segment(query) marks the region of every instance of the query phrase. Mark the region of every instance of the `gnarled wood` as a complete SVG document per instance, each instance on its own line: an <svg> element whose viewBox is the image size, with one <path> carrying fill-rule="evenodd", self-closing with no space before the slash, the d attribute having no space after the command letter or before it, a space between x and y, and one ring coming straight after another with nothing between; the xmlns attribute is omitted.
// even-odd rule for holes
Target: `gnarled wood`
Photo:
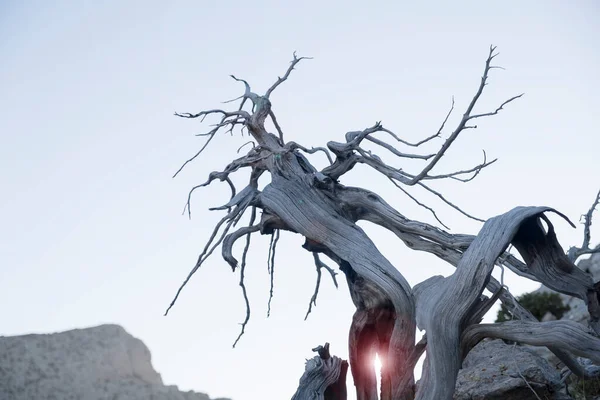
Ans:
<svg viewBox="0 0 600 400"><path fill-rule="evenodd" d="M560 346L564 350L581 357L588 358L600 364L600 338L594 335L593 331L587 329L582 325L573 321L561 320L557 321L540 322L522 321L509 321L502 323L472 325L464 331L462 339L463 352L466 353L485 337L503 339L536 346Z"/></svg>
<svg viewBox="0 0 600 400"><path fill-rule="evenodd" d="M288 79L293 69L304 57L295 56L286 72L262 95L253 92L248 81L231 76L245 86L236 111L218 109L176 115L187 118L202 118L216 114L222 118L207 134L207 143L176 172L198 157L218 132L244 128L253 138L251 149L219 171L212 172L206 181L190 190L186 208L191 217L190 201L193 191L217 181L226 182L232 190L230 199L212 210L228 212L217 225L195 265L179 289L169 308L173 306L186 283L218 246L222 244L222 256L233 269L237 269L238 261L233 255L234 244L241 238L246 238L240 271L240 281L247 307L247 314L237 343L248 321L250 310L244 284L245 258L252 234L289 231L305 236L304 248L314 253L319 273L319 253L325 254L340 266L346 277L352 301L356 308L349 334L349 358L359 400L451 399L457 374L467 347L485 335L510 338L533 343L525 334L542 327L491 274L495 265L501 265L526 278L543 283L560 292L575 295L587 301L594 329L599 331L600 309L598 302L598 284L572 264L577 255L590 253L589 226L598 198L588 213L583 247L570 252L570 258L562 253L552 225L543 213L556 211L546 207L519 207L487 221L477 236L450 233L428 224L409 220L373 192L341 185L338 180L359 162L383 174L420 206L429 210L443 226L434 210L407 192L403 187L417 185L433 194L448 206L468 217L480 221L447 199L430 184L444 178L467 183L496 160L482 162L476 166L452 172L433 173L439 161L463 132L476 128L472 120L494 115L522 95L511 97L493 111L473 114L474 107L484 91L495 54L491 46L479 86L457 126L435 155L400 151L375 135L390 137L399 144L416 148L441 136L455 102L437 132L414 144L404 141L380 122L367 129L345 133L345 142L328 142L326 147L308 148L294 142L285 142L283 130L271 107L270 94ZM385 258L357 223L360 219L370 221L391 231L410 248L431 253L457 267L450 277L433 277L411 288L400 271ZM295 399L345 399L345 382L341 389L341 377L345 378L347 363L322 351L319 357L309 360ZM574 373L585 377L586 371L569 352L596 360L596 342L587 347L581 344L590 335L574 326L560 327L577 333L569 337L562 333L535 339L536 344L548 346ZM365 140L401 160L406 158L427 163L419 172L410 173L399 167L386 164L376 154L361 147ZM491 326L477 324L496 299L500 299L519 322ZM247 186L238 192L230 176L247 167L251 172ZM319 172L306 157L318 151L326 153L329 165ZM416 390L413 369L423 351L427 353L422 381ZM383 363L380 394L377 389L372 361L376 352ZM261 192L258 188L258 177L267 172L272 179ZM416 325L426 330L426 338L415 345ZM252 212L248 226L235 228L249 208ZM505 250L511 242L521 254L524 263ZM270 118L277 131L277 135L267 131L264 123ZM494 294L490 300L482 293L486 287ZM260 222L254 225L257 210L262 211ZM548 233L542 228L540 218L548 224ZM318 282L311 303L320 289Z"/></svg>
<svg viewBox="0 0 600 400"><path fill-rule="evenodd" d="M324 345L313 349L318 355L306 361L305 371L300 379L298 388L291 400L347 400L346 381L346 376L348 367L348 363L338 357L329 355L329 342Z"/></svg>
<svg viewBox="0 0 600 400"><path fill-rule="evenodd" d="M556 260L551 256L556 253L557 243L552 240L540 240L540 235L544 235L541 225L530 223L544 217L542 213L550 211L563 215L548 207L518 207L506 213L488 220L462 257L457 266L456 272L447 278L437 276L415 286L414 290L417 306L417 325L428 332L428 342L427 355L429 359L428 368L424 370L424 377L416 398L420 400L431 399L451 399L457 375L463 355L460 350L460 340L465 324L488 281L497 258L502 254L510 243L516 241L527 264L530 269L535 261L537 270L549 270L555 267ZM546 343L557 348L560 341ZM531 257L532 249L535 249L535 257Z"/></svg>
<svg viewBox="0 0 600 400"><path fill-rule="evenodd" d="M291 171L299 169L292 159L286 166L286 178L280 178L275 175L271 184L267 185L260 196L260 201L268 212L278 215L293 231L297 232L327 248L340 259L345 261L359 283L353 293L352 299L359 310L373 310L385 304L390 304L393 308L396 316L389 342L389 348L383 353L383 357L397 367L390 374L391 387L396 399L411 399L414 381L413 371L404 364L415 343L414 307L409 284L399 272L380 252L360 227L343 215L341 210L334 202L312 186L310 175L292 181ZM358 350L351 347L350 361L353 366L371 362L362 354L352 354ZM370 380L356 380L357 393L372 393L369 388L372 384ZM281 163L287 163L289 158L282 158ZM371 399L374 397L362 397L361 400Z"/></svg>

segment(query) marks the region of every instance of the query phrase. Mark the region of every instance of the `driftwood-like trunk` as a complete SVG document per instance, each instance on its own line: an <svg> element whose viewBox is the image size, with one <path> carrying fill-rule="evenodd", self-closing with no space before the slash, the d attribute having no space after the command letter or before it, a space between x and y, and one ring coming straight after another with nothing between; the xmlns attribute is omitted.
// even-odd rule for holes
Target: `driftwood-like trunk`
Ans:
<svg viewBox="0 0 600 400"><path fill-rule="evenodd" d="M306 240L303 247L314 254L318 275L313 304L318 293L322 268L328 269L335 282L335 272L321 261L320 254L331 258L345 275L356 310L349 333L349 361L359 400L452 399L457 373L468 350L484 337L499 337L548 347L576 374L584 377L586 373L573 355L584 356L596 361L600 347L599 332L600 310L597 287L589 276L572 265L577 256L599 250L589 248L589 225L595 202L586 221L586 239L582 248L572 249L568 258L562 251L545 212L557 212L547 207L519 207L485 222L478 236L454 235L431 225L407 219L378 195L365 189L344 186L337 180L358 163L363 163L389 178L398 188L408 194L403 187L417 185L434 194L442 201L467 217L474 218L433 189L429 183L440 179L471 180L496 159L462 171L435 175L430 173L462 131L475 128L474 120L496 114L520 95L503 102L495 111L474 115L473 110L485 87L495 54L491 47L478 89L458 124L436 154L403 153L374 135L387 135L403 146L415 147L440 137L454 104L437 133L415 144L408 143L379 123L361 131L347 132L344 142L328 142L326 148L306 148L294 142L286 142L281 128L271 108L270 94L284 82L301 59L295 56L286 73L263 95L254 94L246 81L232 77L246 86L236 111L218 109L192 114L176 114L181 117L203 119L210 115L220 115L221 119L209 133L206 145L177 171L196 158L220 130L240 127L253 137L252 147L246 155L231 162L224 170L211 173L207 181L193 188L186 205L189 212L192 192L217 180L228 183L232 190L230 202L214 210L226 210L194 267L177 293L171 307L190 278L218 246L222 244L222 254L233 270L240 269L240 281L247 307L247 316L242 326L242 335L250 314L244 283L246 256L252 233L273 234L270 252L274 256L280 230L302 234ZM575 325L558 325L552 335L540 335L533 340L525 333L542 327L491 274L495 265L506 266L519 275L541 282L557 291L587 300L594 332ZM435 276L411 288L399 270L386 259L356 222L366 220L388 229L410 248L431 253L455 266L456 272L447 278ZM342 383L345 391L345 363L327 352L309 361L294 399L342 398ZM420 172L412 174L384 163L378 156L362 147L366 141L402 159L407 158L421 160L427 163ZM498 325L477 325L497 299L504 303L517 321ZM248 185L238 193L229 176L244 167L252 170ZM304 155L323 152L331 163L319 172ZM427 354L422 378L417 391L414 379L414 368L423 351ZM233 245L240 237L246 240L240 263L232 254ZM373 359L376 353L382 361L381 386L377 388ZM258 188L258 177L267 172L272 180L261 192ZM232 231L230 231L250 209L249 225ZM416 326L426 330L426 337L415 345ZM506 250L511 243L526 262L521 262ZM279 134L269 133L264 125L268 118ZM489 299L482 294L486 287L494 294ZM437 219L435 212L411 196L420 205L430 210ZM247 103L251 105L251 112L244 109ZM257 210L263 211L257 223ZM274 260L270 257L271 274Z"/></svg>
<svg viewBox="0 0 600 400"><path fill-rule="evenodd" d="M281 159L289 161L280 161L286 172L297 170L300 180L296 176L274 177L272 183L266 187L260 196L260 201L268 212L279 217L289 229L306 237L310 243L304 246L313 251L322 251L330 255L342 265L348 281L353 301L357 308L350 332L350 362L357 387L359 400L377 398L377 388L372 363L374 352L370 349L378 346L378 336L387 337L387 346L378 349L383 359L398 367L386 373L387 389L394 391L393 398L402 399L412 399L414 395L412 387L414 383L413 373L414 365L406 365L405 360L409 359L415 342L414 305L409 285L400 273L381 253L360 227L343 215L343 211L329 198L311 184L314 180L314 175L304 173L293 154Z"/></svg>
<svg viewBox="0 0 600 400"><path fill-rule="evenodd" d="M329 342L312 350L319 354L306 362L305 371L300 379L298 388L291 400L347 400L346 378L348 366L348 362L335 356L331 356L329 352Z"/></svg>

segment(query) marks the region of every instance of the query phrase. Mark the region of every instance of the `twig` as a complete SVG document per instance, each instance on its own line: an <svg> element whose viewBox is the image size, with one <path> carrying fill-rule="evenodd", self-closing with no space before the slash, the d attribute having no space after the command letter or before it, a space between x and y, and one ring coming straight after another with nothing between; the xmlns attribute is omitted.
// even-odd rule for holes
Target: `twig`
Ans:
<svg viewBox="0 0 600 400"><path fill-rule="evenodd" d="M250 318L250 307L246 289L244 281L246 262L246 258L248 250L250 245L251 237L251 233L248 233L246 237L246 244L243 251L242 260L240 270L240 277L239 286L241 287L246 307L246 316L244 320L241 324L241 331L232 346L234 348L244 333L245 332L245 328ZM249 226L253 225L256 215L256 207L253 207L250 219Z"/></svg>
<svg viewBox="0 0 600 400"><path fill-rule="evenodd" d="M415 154L403 153L399 151L389 144L385 142L371 136L367 136L365 139L370 141L378 145L383 147L398 157L416 159L420 159L427 160L436 154L431 154L423 155Z"/></svg>
<svg viewBox="0 0 600 400"><path fill-rule="evenodd" d="M482 169L496 162L499 159L495 159L489 162L486 161L486 154L483 150L484 160L481 164L476 166L469 169L465 170L458 171L446 174L436 175L428 175L422 179L425 180L429 180L449 178L457 180L464 183L468 182L474 179L479 173ZM457 176L474 172L474 174L469 178L464 179Z"/></svg>
<svg viewBox="0 0 600 400"><path fill-rule="evenodd" d="M585 219L584 226L584 241L583 239L582 249L589 249L589 245L591 240L590 228L592 224L592 217L593 213L598 205L600 201L600 189L596 196L595 200L590 208L583 218Z"/></svg>
<svg viewBox="0 0 600 400"><path fill-rule="evenodd" d="M521 94L514 96L511 98L502 103L497 109L492 112L485 113L469 116L467 120L470 120L488 116L492 116L498 114L499 111L503 110L503 107L509 103L517 99L522 97L525 93L521 93Z"/></svg>
<svg viewBox="0 0 600 400"><path fill-rule="evenodd" d="M206 259L211 255L216 247L221 243L231 227L233 225L234 219L241 212L238 205L238 207L221 219L214 229L210 237L198 259L198 260L194 267L189 273L186 278L177 291L175 296L171 302L164 315L166 316L171 308L174 306L182 290ZM227 220L228 222L222 234L215 244L211 248L210 246L215 238L220 228Z"/></svg>
<svg viewBox="0 0 600 400"><path fill-rule="evenodd" d="M202 111L196 114L186 113L179 113L175 112L175 115L184 118L201 118L201 123L205 117L211 114L222 114L223 116L221 120L212 130L207 133L196 135L199 136L208 136L207 140L200 150L193 156L189 159L177 170L173 176L173 178L177 176L186 165L196 159L204 150L212 140L218 131L224 126L231 125L229 132L231 132L236 125L246 123L244 122L250 118L250 114L240 109L239 111L228 112L220 109L214 109L212 110ZM228 120L226 119L233 116L237 117L232 120Z"/></svg>
<svg viewBox="0 0 600 400"><path fill-rule="evenodd" d="M331 276L333 281L336 288L338 288L338 284L336 278L336 272L320 260L318 253L313 252L313 256L317 272L317 277L315 289L313 294L309 302L309 306L306 314L304 320L306 321L308 317L312 310L312 305L316 306L316 302L320 286L321 278L321 268L327 269Z"/></svg>
<svg viewBox="0 0 600 400"><path fill-rule="evenodd" d="M238 78L233 75L229 76L236 81L241 82L243 83L245 87L245 91L244 95L241 96L236 99L232 100L233 101L237 100L241 98L242 100L238 109L238 111L242 111L244 105L246 100L249 99L252 101L253 105L253 110L254 108L254 104L258 97L259 96L252 92L250 86L247 81Z"/></svg>
<svg viewBox="0 0 600 400"><path fill-rule="evenodd" d="M267 271L269 275L271 272L271 256L273 249L273 245L275 237L275 231L273 231L271 235L271 237L269 245L267 261Z"/></svg>
<svg viewBox="0 0 600 400"><path fill-rule="evenodd" d="M321 277L321 268L318 262L317 253L313 252L313 255L315 259L316 268L317 272L317 276L315 288L314 292L309 302L309 306L306 314L304 320L306 321L308 317L309 314L311 313L313 304L316 306L316 302L320 285Z"/></svg>
<svg viewBox="0 0 600 400"><path fill-rule="evenodd" d="M243 147L244 147L249 144L251 144L253 149L257 146L256 145L255 142L251 140L252 141L249 141L245 143L238 148L237 152L239 155L239 153Z"/></svg>
<svg viewBox="0 0 600 400"><path fill-rule="evenodd" d="M281 140L281 145L283 145L285 144L283 132L272 110L269 110L269 115L274 124L278 132L280 140Z"/></svg>
<svg viewBox="0 0 600 400"><path fill-rule="evenodd" d="M485 220L475 217L469 214L445 198L442 194L438 192L426 185L421 182L417 183L428 191L434 194L448 205L467 217L480 222L485 222Z"/></svg>
<svg viewBox="0 0 600 400"><path fill-rule="evenodd" d="M271 93L282 83L287 80L291 72L294 68L301 60L308 59L313 59L310 57L297 57L296 52L294 52L293 55L293 59L291 63L283 77L278 77L277 81L267 90L264 96L264 97L268 99L269 98Z"/></svg>
<svg viewBox="0 0 600 400"><path fill-rule="evenodd" d="M407 184L412 185L417 184L420 180L424 178L439 161L451 145L457 138L464 129L474 128L466 125L469 120L481 117L493 115L497 114L507 104L524 95L522 94L513 97L503 103L494 111L490 113L480 114L471 116L471 113L482 93L487 81L490 68L490 64L493 58L498 54L494 54L496 47L491 46L489 52L481 82L477 91L457 127L450 136L444 143L442 147L436 154L432 161L418 174Z"/></svg>
<svg viewBox="0 0 600 400"><path fill-rule="evenodd" d="M187 200L183 210L182 215L185 214L186 209L188 212L188 218L191 219L191 197L194 191L199 188L204 187L208 185L217 178L221 181L227 182L230 187L232 193L230 199L230 200L234 198L236 194L236 189L232 182L226 173L217 173L213 172L213 173L209 175L209 179L202 184L194 186L189 192ZM228 208L228 213L230 210Z"/></svg>
<svg viewBox="0 0 600 400"><path fill-rule="evenodd" d="M392 183L410 198L416 203L420 206L426 209L431 212L435 219L443 226L447 229L451 229L441 221L438 217L434 210L430 207L422 203L409 193L403 188L395 181L393 179L389 178Z"/></svg>
<svg viewBox="0 0 600 400"><path fill-rule="evenodd" d="M574 263L580 256L588 254L600 253L600 244L593 248L589 247L591 239L591 234L590 229L592 224L592 220L593 214L596 208L600 202L600 189L594 201L586 214L582 215L584 222L584 233L583 242L581 247L576 247L574 246L569 249L567 255L570 261Z"/></svg>
<svg viewBox="0 0 600 400"><path fill-rule="evenodd" d="M337 290L339 288L338 283L336 277L337 276L337 272L330 267L328 265L321 261L317 252L316 257L317 259L321 267L321 268L325 268L329 273L332 279L334 285Z"/></svg>
<svg viewBox="0 0 600 400"><path fill-rule="evenodd" d="M269 256L270 269L269 267L270 273L270 293L268 302L268 306L267 317L270 317L271 306L271 302L273 297L274 283L274 270L275 262L274 264L275 258L276 246L279 239L279 229L275 229L272 235L271 247L269 252L270 258Z"/></svg>
<svg viewBox="0 0 600 400"><path fill-rule="evenodd" d="M220 109L213 109L209 110L201 111L199 113L193 114L188 112L184 113L179 113L175 112L174 115L179 117L186 118L201 118L202 123L207 116L213 114L223 114L223 119L218 125L223 122L225 118L228 118L233 116L245 118L249 118L251 116L247 112L242 110L234 111L227 111Z"/></svg>
<svg viewBox="0 0 600 400"><path fill-rule="evenodd" d="M209 134L209 138L208 139L199 151L193 156L184 162L171 178L175 178L183 169L186 165L194 160L199 156L212 140L213 139L215 135L217 130L213 129Z"/></svg>
<svg viewBox="0 0 600 400"><path fill-rule="evenodd" d="M413 147L418 147L423 144L430 141L435 138L440 137L442 131L452 112L454 108L454 97L452 97L452 104L450 109L437 132L436 133L421 140L415 143L411 143L400 138L393 132L388 129L381 127L381 131L389 134L397 141L408 146ZM434 156L436 154L431 154L433 155L429 155L418 157L412 157L415 158L421 158L428 159Z"/></svg>
<svg viewBox="0 0 600 400"><path fill-rule="evenodd" d="M191 197L194 191L199 188L205 186L209 183L205 183L203 184L197 185L195 186L189 191L187 201L183 208L182 215L185 214L186 210L188 211L188 217L191 221Z"/></svg>

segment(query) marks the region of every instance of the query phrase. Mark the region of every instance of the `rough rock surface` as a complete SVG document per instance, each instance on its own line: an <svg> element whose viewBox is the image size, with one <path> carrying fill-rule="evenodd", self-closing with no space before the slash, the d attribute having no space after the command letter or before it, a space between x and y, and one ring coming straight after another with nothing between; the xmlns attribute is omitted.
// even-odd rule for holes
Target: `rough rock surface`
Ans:
<svg viewBox="0 0 600 400"><path fill-rule="evenodd" d="M554 399L573 399L564 392L564 385L560 384L559 370L562 366L559 360L545 347L521 346L508 345L500 340L486 340L477 345L468 355L459 374L454 400L497 400ZM587 325L589 317L585 303L581 300L567 295L560 294L564 304L571 308L562 316L562 320L571 320ZM579 262L578 267L589 273L593 276L594 281L600 281L600 253ZM543 286L536 292L546 292L551 290ZM547 315L542 319L547 320L557 319L551 315ZM528 387L523 378L527 380L531 388ZM533 394L532 389L536 391L537 395Z"/></svg>
<svg viewBox="0 0 600 400"><path fill-rule="evenodd" d="M0 399L23 400L173 400L211 400L206 394L180 391L176 386L164 386L160 375L152 368L150 352L141 340L134 338L118 325L103 325L93 328L79 329L53 334L36 334L7 337L0 337Z"/></svg>
<svg viewBox="0 0 600 400"><path fill-rule="evenodd" d="M563 387L560 383L560 375L548 362L525 347L505 344L502 340L483 340L467 356L459 373L454 398L456 400L527 400L539 398L544 399L563 400L572 398L562 392Z"/></svg>

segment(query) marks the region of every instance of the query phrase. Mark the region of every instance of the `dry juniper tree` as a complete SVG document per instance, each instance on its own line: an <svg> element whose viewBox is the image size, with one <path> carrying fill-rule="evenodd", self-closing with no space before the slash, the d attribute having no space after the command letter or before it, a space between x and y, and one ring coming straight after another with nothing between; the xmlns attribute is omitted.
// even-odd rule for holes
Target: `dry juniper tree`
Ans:
<svg viewBox="0 0 600 400"><path fill-rule="evenodd" d="M465 216L473 218L430 186L431 181L446 179L468 181L493 162L485 160L472 168L450 173L434 174L435 167L461 133L475 127L475 120L495 115L521 95L510 98L491 111L477 114L473 111L484 90L497 53L491 46L478 88L458 124L435 154L416 154L399 151L395 145L415 148L440 136L454 107L454 103L437 133L416 143L409 143L378 122L365 130L348 132L342 142L330 141L323 147L307 147L292 141L287 141L272 109L270 97L305 57L294 56L289 67L263 95L255 93L248 82L231 75L245 87L243 95L227 103L239 102L233 110L213 109L196 113L175 113L179 117L202 120L214 114L221 118L206 135L207 141L199 151L182 165L175 175L199 156L219 132L246 131L252 138L251 147L244 156L234 159L223 170L210 173L207 180L190 191L186 206L189 212L191 193L216 181L225 182L231 187L231 197L227 204L213 209L225 211L225 215L217 224L195 265L179 289L169 308L173 306L186 283L217 247L221 246L222 256L234 271L238 269L247 312L237 342L243 334L250 312L244 281L247 251L253 234L272 235L270 250L272 257L281 230L305 236L303 248L313 254L319 277L312 301L318 292L322 268L335 277L335 272L320 259L325 256L332 260L345 275L356 310L349 330L349 362L359 400L386 399L403 400L452 399L456 380L463 359L478 342L487 337L500 338L536 346L547 346L575 376L588 377L596 374L599 368L576 357L582 357L600 365L600 324L599 285L574 265L578 257L600 251L600 247L590 248L591 217L599 197L585 216L584 244L563 253L548 215L555 214L568 220L563 214L549 207L518 207L483 222L479 235L452 234L435 226L407 219L376 193L363 188L341 185L338 180L360 162L389 178L403 192L407 186L419 185ZM504 285L491 276L494 265L505 267L523 277L542 283L553 290L583 299L587 304L590 317L590 328L570 321L540 322L519 304ZM449 277L434 276L412 287L356 223L362 219L392 231L408 248L433 254L457 268ZM294 399L346 399L345 379L348 363L330 354L327 344L314 349L319 355L308 361ZM392 166L362 146L365 140L397 156L399 160L415 159L423 161L424 167L414 174ZM480 324L484 315L498 299L510 312L513 320L492 324ZM240 169L250 169L250 179L243 189L236 188L230 177ZM317 171L308 158L322 151L330 162L326 168ZM372 360L376 353L382 361L381 384L378 389ZM426 356L420 382L415 386L414 369L423 352ZM239 262L231 252L237 240L246 241ZM270 183L259 191L258 178L265 173L270 175ZM242 227L235 226L245 214L249 214L249 224ZM426 331L423 339L416 343L416 328ZM264 125L269 118L277 132L269 132ZM524 262L507 251L510 246L519 252ZM489 298L483 294L485 288L492 294Z"/></svg>

